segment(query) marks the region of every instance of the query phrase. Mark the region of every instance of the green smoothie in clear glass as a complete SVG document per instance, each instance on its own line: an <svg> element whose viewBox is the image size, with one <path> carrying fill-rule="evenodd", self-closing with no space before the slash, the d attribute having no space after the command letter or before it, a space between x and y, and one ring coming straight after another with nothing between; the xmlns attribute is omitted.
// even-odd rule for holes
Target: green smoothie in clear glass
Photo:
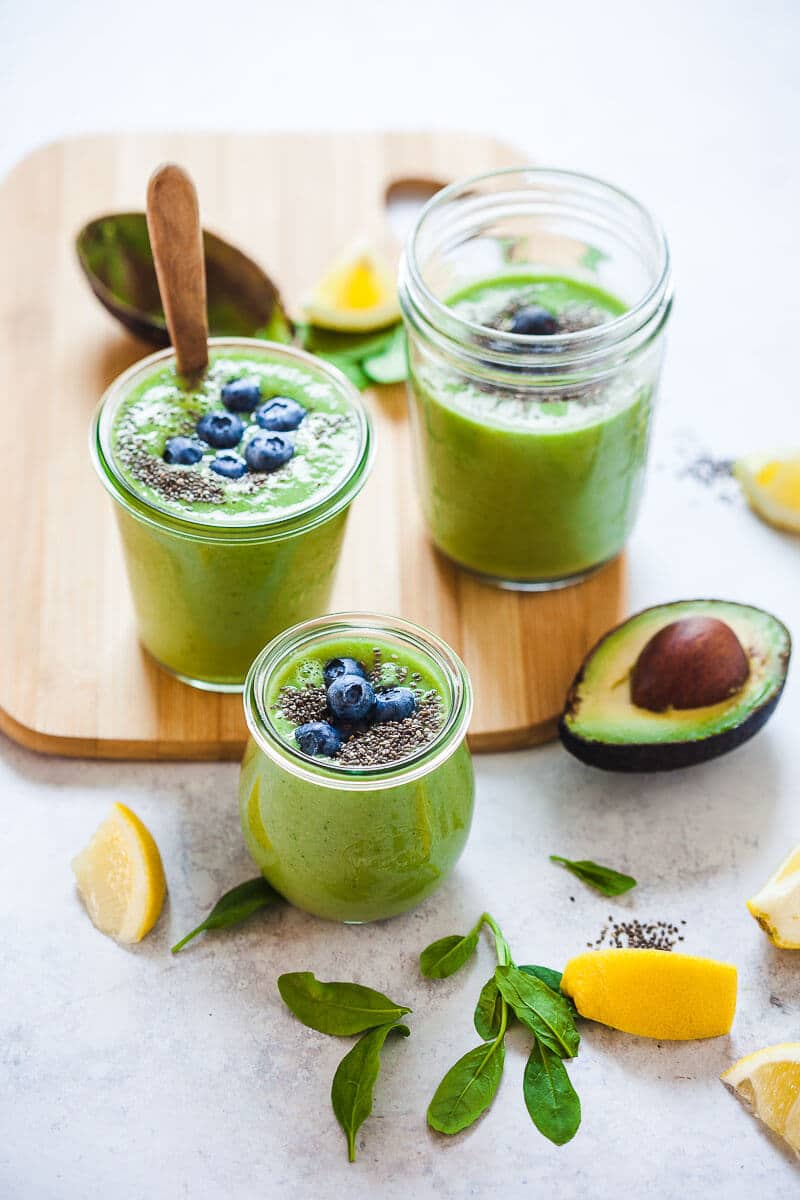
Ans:
<svg viewBox="0 0 800 1200"><path fill-rule="evenodd" d="M245 710L252 737L243 760L240 785L241 820L248 849L268 881L293 904L326 919L359 922L390 917L420 903L446 879L464 848L471 823L474 786L472 764L464 737L471 710L470 684L462 664L443 642L408 622L360 614L341 614L296 626L274 641L255 662L245 689ZM375 701L365 717L351 721L331 709L330 668L343 663L341 685L346 685L349 670L359 670ZM380 713L401 693L413 695L413 709ZM331 743L305 743L302 732L328 728Z"/></svg>
<svg viewBox="0 0 800 1200"><path fill-rule="evenodd" d="M409 344L409 390L419 498L433 543L451 560L496 585L531 589L561 586L580 579L620 553L634 524L643 486L651 415L660 369L664 329L671 303L668 253L661 231L637 202L605 183L572 173L525 168L491 173L446 188L427 204L409 240L401 266L400 296Z"/></svg>
<svg viewBox="0 0 800 1200"><path fill-rule="evenodd" d="M114 498L141 641L156 661L185 681L214 690L240 690L250 664L265 642L290 624L323 611L327 606L350 503L366 479L371 453L369 424L357 393L338 372L298 350L253 340L213 339L207 369L198 380L179 377L171 350L150 357L119 378L103 399L93 431L93 452L100 477Z"/></svg>

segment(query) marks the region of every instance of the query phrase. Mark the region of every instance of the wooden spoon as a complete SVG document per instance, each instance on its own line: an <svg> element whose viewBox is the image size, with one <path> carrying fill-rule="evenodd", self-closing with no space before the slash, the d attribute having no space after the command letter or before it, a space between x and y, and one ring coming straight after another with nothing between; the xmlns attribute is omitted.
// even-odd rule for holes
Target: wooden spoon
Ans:
<svg viewBox="0 0 800 1200"><path fill-rule="evenodd" d="M179 166L169 163L158 167L149 180L147 195L147 224L163 308L179 371L182 375L191 377L201 373L208 366L208 326L204 254L196 189L189 175Z"/></svg>

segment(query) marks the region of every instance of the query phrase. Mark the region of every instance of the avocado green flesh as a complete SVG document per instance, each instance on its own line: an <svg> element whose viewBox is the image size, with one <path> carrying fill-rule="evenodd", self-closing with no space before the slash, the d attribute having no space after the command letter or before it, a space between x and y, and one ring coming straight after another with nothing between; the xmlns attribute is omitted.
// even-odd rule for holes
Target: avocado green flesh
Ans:
<svg viewBox="0 0 800 1200"><path fill-rule="evenodd" d="M783 689L790 647L789 632L777 619L757 608L723 601L695 600L659 606L638 614L603 638L587 660L570 697L563 723L571 734L585 741L612 744L664 744L703 741L739 727ZM633 705L630 693L630 674L642 649L660 629L681 618L699 615L716 617L731 626L750 660L750 676L741 689L730 698L715 705L693 709L653 712Z"/></svg>

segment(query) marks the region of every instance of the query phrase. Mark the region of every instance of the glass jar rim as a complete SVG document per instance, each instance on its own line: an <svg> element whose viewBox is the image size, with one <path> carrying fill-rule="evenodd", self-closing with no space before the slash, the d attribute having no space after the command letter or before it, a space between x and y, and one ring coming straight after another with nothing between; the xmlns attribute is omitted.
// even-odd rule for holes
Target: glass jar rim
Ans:
<svg viewBox="0 0 800 1200"><path fill-rule="evenodd" d="M517 166L478 173L453 183L434 194L422 208L408 237L401 260L400 275L400 294L407 317L421 316L425 324L449 341L501 340L508 345L494 351L485 344L481 346L481 357L501 364L514 360L518 365L523 361L519 352L527 350L534 356L546 348L551 363L585 357L588 364L593 356L636 336L657 316L668 313L671 300L671 258L667 239L662 227L647 207L625 190L589 174L549 167ZM618 201L630 207L644 221L658 251L656 278L644 294L623 313L589 329L553 334L521 334L486 326L460 315L436 296L426 283L417 256L418 240L430 218L457 198L491 201L492 193L475 196L474 189L483 182L514 178L536 182L571 185ZM415 311L413 315L407 311L409 306Z"/></svg>
<svg viewBox="0 0 800 1200"><path fill-rule="evenodd" d="M170 346L139 359L113 380L99 401L90 428L90 456L101 482L112 497L138 519L160 528L167 528L176 535L213 542L269 541L307 531L328 520L353 500L365 483L374 458L374 440L371 420L358 392L348 378L332 364L296 347L263 339L229 336L208 338L211 350L257 349L263 354L276 354L280 358L305 364L319 376L332 384L347 400L359 426L359 443L351 464L335 487L321 498L313 497L287 514L277 513L260 515L251 520L221 522L205 519L207 514L185 515L153 503L130 486L118 468L109 443L114 416L110 403L119 396L121 401L131 381L139 375L143 376L157 364L175 358L174 348Z"/></svg>
<svg viewBox="0 0 800 1200"><path fill-rule="evenodd" d="M473 709L471 681L464 663L445 641L420 625L402 618L368 612L342 611L315 618L290 627L267 644L253 662L246 678L243 697L245 718L251 735L258 747L279 766L305 781L337 790L380 790L416 781L446 761L458 748L466 735ZM449 709L444 723L433 739L408 757L378 766L326 766L291 746L274 728L267 709L266 694L271 675L291 655L320 636L386 636L405 643L431 660L450 686Z"/></svg>

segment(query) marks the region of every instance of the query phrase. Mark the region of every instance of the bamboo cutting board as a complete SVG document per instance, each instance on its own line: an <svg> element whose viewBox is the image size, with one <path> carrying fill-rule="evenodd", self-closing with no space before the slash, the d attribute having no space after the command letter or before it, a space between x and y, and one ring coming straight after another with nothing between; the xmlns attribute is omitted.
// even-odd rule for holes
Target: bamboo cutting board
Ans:
<svg viewBox="0 0 800 1200"><path fill-rule="evenodd" d="M143 207L147 179L155 165L168 158L187 166L197 183L204 225L240 246L267 268L291 303L344 243L380 218L386 187L400 178L448 180L519 161L519 156L493 140L470 134L132 135L83 137L46 146L22 162L0 186L0 398L9 431L0 479L0 510L5 515L0 551L0 728L23 745L48 753L103 757L214 759L239 757L246 737L240 697L203 694L175 681L152 664L138 646L111 505L89 464L87 429L98 398L114 376L147 352L99 307L79 272L72 243L80 226L94 215ZM524 595L489 589L457 571L431 551L415 504L403 388L383 388L366 395L376 426L377 456L371 481L353 507L332 609L370 609L411 618L437 631L462 654L472 676L476 701L470 741L475 750L511 748L550 739L570 679L587 649L624 611L624 564L619 560L584 584L557 592ZM398 501L391 511L375 497L378 484Z"/></svg>

